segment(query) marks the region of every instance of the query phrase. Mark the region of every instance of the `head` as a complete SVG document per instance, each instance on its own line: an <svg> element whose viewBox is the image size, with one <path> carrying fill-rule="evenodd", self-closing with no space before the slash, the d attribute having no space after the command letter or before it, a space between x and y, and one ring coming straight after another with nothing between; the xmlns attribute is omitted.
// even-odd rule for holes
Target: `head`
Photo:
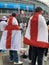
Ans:
<svg viewBox="0 0 49 65"><path fill-rule="evenodd" d="M35 12L38 12L42 14L43 13L43 9L41 7L37 7L36 9L35 7Z"/></svg>
<svg viewBox="0 0 49 65"><path fill-rule="evenodd" d="M2 19L3 21L7 21L7 17L5 16L3 16Z"/></svg>
<svg viewBox="0 0 49 65"><path fill-rule="evenodd" d="M16 13L12 13L12 16L15 17L16 17Z"/></svg>

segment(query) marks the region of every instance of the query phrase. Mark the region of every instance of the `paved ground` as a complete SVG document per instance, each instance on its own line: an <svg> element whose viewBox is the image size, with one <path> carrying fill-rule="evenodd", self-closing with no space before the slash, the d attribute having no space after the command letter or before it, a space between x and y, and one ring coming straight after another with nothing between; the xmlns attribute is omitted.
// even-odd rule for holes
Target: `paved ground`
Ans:
<svg viewBox="0 0 49 65"><path fill-rule="evenodd" d="M0 65L14 65L14 64L9 62L9 57L8 52L4 54L2 53L0 56ZM21 61L23 61L23 65L32 65L27 62L29 61L26 61L22 58L21 57ZM45 63L42 65L49 65L49 58L47 62L43 62Z"/></svg>
<svg viewBox="0 0 49 65"><path fill-rule="evenodd" d="M3 57L3 65L14 65L14 64L9 62L9 60L8 56L4 56L6 57ZM24 61L21 57L22 62L23 60L23 65L29 65L29 63Z"/></svg>

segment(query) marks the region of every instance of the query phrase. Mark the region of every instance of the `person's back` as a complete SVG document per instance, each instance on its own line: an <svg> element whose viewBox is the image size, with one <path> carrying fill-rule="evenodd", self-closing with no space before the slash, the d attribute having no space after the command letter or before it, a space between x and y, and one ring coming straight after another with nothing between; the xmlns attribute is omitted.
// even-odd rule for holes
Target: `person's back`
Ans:
<svg viewBox="0 0 49 65"><path fill-rule="evenodd" d="M32 62L31 65L35 65L36 60L37 58L38 64L38 65L42 65L43 56L44 52L44 48L48 48L49 47L48 40L48 30L45 19L42 15L43 10L42 9L41 7L37 7L35 10L34 15L30 18L27 29L24 40L24 43L32 46L32 50L31 57Z"/></svg>
<svg viewBox="0 0 49 65"><path fill-rule="evenodd" d="M21 40L21 35L19 33L18 35L20 28L18 25L18 22L16 18L15 19L16 15L15 13L12 13L12 15L9 19L10 21L9 22L11 25L12 26L13 24L14 28L13 26L14 31L12 31L13 35L12 36L13 40L12 38L12 44L13 46L11 48L12 50L9 51L10 58L10 62L13 62L15 64L21 64L23 63L19 61L19 57L17 51L19 51L21 47L21 42L20 38ZM12 22L11 20L12 17ZM15 42L14 40L15 38ZM14 48L14 50L12 49ZM10 22L11 22L12 23L10 23ZM17 29L17 30L16 31L16 29Z"/></svg>

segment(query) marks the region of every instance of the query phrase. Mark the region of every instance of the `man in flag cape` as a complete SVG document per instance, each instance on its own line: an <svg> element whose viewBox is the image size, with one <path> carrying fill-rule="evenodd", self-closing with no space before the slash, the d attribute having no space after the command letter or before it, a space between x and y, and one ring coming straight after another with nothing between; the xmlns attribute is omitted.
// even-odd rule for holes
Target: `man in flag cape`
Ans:
<svg viewBox="0 0 49 65"><path fill-rule="evenodd" d="M37 7L35 10L34 15L30 18L26 32L24 39L24 43L32 46L32 52L31 50L32 54L31 56L32 58L32 65L35 65L35 62L38 55L38 65L42 65L42 61L44 50L44 48L48 48L49 47L48 40L48 28L46 24L45 18L42 16L42 12L43 12L41 7Z"/></svg>
<svg viewBox="0 0 49 65"><path fill-rule="evenodd" d="M10 60L14 62L14 64L18 63L19 59L18 61L18 56L17 51L20 51L21 47L21 31L19 25L18 27L18 22L16 18L15 19L16 15L17 14L13 13L12 14L8 19L7 24L4 23L6 21L3 21L3 33L1 38L0 45L0 49L7 50L11 50L9 52L10 56ZM19 62L19 64L22 64L22 62ZM0 25L1 25L1 24L0 23ZM1 27L0 26L0 28L1 28Z"/></svg>
<svg viewBox="0 0 49 65"><path fill-rule="evenodd" d="M30 45L37 47L45 48L49 48L48 39L48 28L46 24L46 22L44 18L41 14L42 13L37 13L39 12L36 13L30 18L26 32L24 40L24 43Z"/></svg>
<svg viewBox="0 0 49 65"><path fill-rule="evenodd" d="M1 41L0 41L0 49L4 49L4 50L20 50L21 47L21 30L20 30L20 27L18 26L18 23L15 17L12 16L11 17L9 17L8 22L6 22L6 24L4 23L4 20L0 25L2 24L2 26L0 27L1 28L1 30L3 29L3 33L1 38ZM3 24L2 23L3 23Z"/></svg>

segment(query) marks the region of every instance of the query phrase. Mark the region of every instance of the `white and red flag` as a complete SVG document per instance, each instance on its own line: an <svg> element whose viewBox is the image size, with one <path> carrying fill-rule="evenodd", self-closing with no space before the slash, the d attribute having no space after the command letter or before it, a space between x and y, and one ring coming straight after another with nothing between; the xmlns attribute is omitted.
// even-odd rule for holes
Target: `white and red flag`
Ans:
<svg viewBox="0 0 49 65"><path fill-rule="evenodd" d="M30 45L37 47L45 48L49 48L48 37L48 28L46 24L46 22L43 16L39 13L35 13L30 19L28 25L24 39L24 43Z"/></svg>
<svg viewBox="0 0 49 65"><path fill-rule="evenodd" d="M9 50L18 50L16 51L20 50L21 46L21 31L18 25L18 23L16 19L17 18L10 16L12 17L9 17L8 23L5 27L1 38L0 45L0 49ZM5 25L4 23L3 25Z"/></svg>

